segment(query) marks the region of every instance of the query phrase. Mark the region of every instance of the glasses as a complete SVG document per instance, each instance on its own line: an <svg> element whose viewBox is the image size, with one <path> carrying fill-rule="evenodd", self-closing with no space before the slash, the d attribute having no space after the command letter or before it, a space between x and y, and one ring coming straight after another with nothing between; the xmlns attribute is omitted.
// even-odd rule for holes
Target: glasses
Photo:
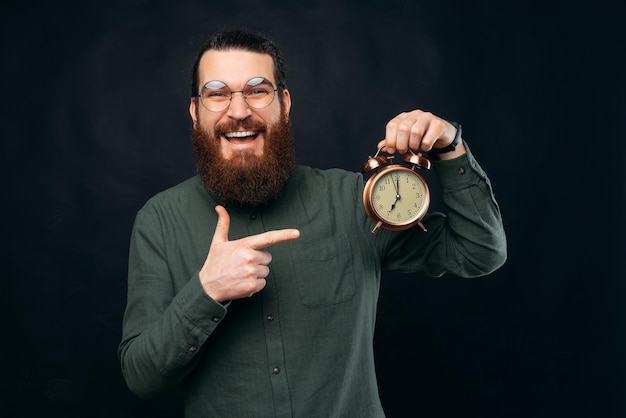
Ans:
<svg viewBox="0 0 626 418"><path fill-rule="evenodd" d="M247 105L256 109L261 109L270 105L274 99L275 93L277 90L270 81L262 77L255 77L246 82L244 89L239 91L231 91L229 87L223 82L216 80L207 82L202 88L198 96L203 106L208 110L214 112L221 112L229 107L235 93L241 93Z"/></svg>

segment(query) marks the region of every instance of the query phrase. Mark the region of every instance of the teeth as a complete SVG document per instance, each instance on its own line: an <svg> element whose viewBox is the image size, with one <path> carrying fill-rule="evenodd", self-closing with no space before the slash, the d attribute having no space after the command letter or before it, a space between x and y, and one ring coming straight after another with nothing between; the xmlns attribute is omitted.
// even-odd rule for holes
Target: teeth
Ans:
<svg viewBox="0 0 626 418"><path fill-rule="evenodd" d="M256 133L253 131L242 131L238 132L230 132L225 134L226 137L231 138L241 138L249 136L254 136Z"/></svg>

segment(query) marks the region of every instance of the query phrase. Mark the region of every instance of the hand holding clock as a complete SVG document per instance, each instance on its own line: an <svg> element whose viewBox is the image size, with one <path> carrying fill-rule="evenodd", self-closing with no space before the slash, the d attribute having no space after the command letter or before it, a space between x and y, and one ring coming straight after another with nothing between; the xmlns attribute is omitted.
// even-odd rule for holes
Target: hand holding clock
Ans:
<svg viewBox="0 0 626 418"><path fill-rule="evenodd" d="M405 155L402 159L404 166L377 154L369 159L363 167L361 172L371 175L365 184L363 195L363 203L366 213L374 223L373 234L379 227L397 232L418 225L425 233L427 229L421 221L429 208L430 196L428 185L416 170L430 168L430 161L421 156L421 152L429 152L429 156L434 159L450 159L458 157L466 152L461 136L461 126L455 123L447 121L421 109L401 113L387 123L385 138L378 143L377 149L392 155L397 152ZM402 199L399 190L400 177L408 187L408 192ZM393 189L387 186L391 183L395 185Z"/></svg>
<svg viewBox="0 0 626 418"><path fill-rule="evenodd" d="M401 113L389 121L386 126L385 138L379 142L377 148L384 147L384 151L391 154L398 152L402 154L408 152L409 148L417 152L421 151L425 152L429 151L433 148L444 148L453 142L457 132L457 128L449 122L429 112L425 112L420 109ZM452 159L466 152L461 140L453 151L437 155L442 159Z"/></svg>

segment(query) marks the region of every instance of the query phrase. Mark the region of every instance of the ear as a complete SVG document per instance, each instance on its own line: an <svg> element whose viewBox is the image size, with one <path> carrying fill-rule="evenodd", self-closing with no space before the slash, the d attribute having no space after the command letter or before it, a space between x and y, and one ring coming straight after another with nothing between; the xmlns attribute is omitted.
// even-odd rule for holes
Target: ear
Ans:
<svg viewBox="0 0 626 418"><path fill-rule="evenodd" d="M285 112L285 115L289 115L290 110L291 106L291 99L289 90L285 88L284 90L283 88L283 104Z"/></svg>
<svg viewBox="0 0 626 418"><path fill-rule="evenodd" d="M193 96L190 100L189 112L194 125L197 123L197 115L196 102L196 98L194 97Z"/></svg>

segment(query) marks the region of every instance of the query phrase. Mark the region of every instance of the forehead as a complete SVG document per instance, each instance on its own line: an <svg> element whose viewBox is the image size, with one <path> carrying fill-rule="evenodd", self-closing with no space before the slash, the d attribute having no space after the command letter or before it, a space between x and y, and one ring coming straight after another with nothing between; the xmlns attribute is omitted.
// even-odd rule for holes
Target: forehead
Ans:
<svg viewBox="0 0 626 418"><path fill-rule="evenodd" d="M239 88L250 79L256 77L263 77L271 81L276 84L274 77L274 66L272 56L265 54L235 49L230 49L222 51L214 50L209 50L204 53L200 60L198 68L198 76L200 86L211 80L217 80L222 81L233 88Z"/></svg>

